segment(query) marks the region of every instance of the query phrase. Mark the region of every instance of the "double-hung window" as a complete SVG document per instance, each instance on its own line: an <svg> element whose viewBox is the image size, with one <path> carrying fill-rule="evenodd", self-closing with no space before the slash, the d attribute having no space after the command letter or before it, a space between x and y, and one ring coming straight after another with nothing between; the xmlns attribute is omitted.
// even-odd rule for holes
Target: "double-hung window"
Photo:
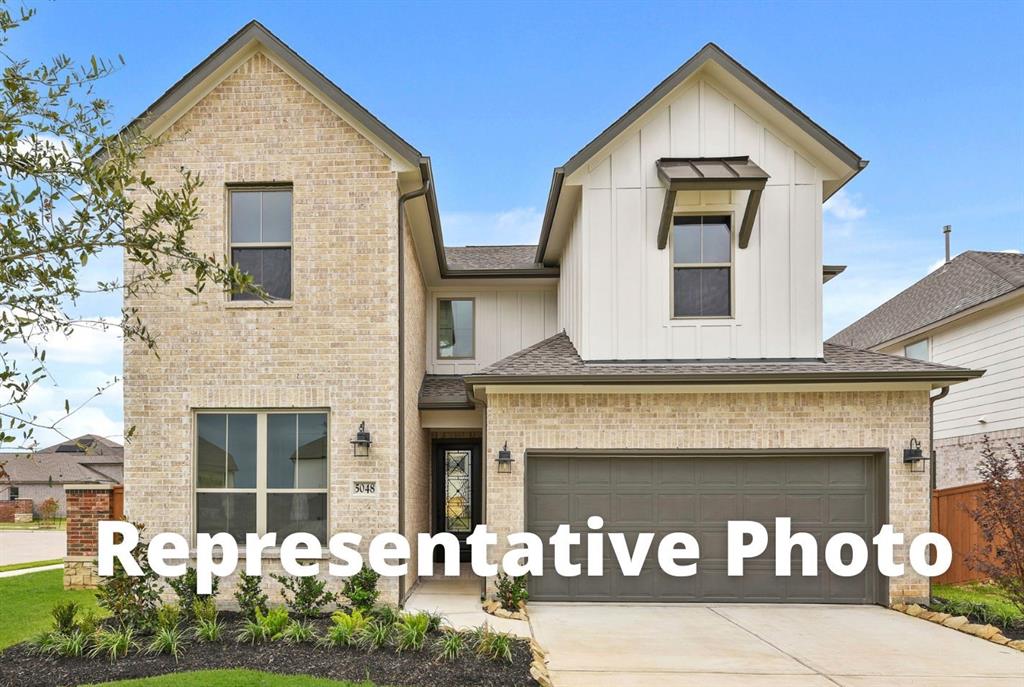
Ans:
<svg viewBox="0 0 1024 687"><path fill-rule="evenodd" d="M232 263L245 272L252 275L254 280L274 300L290 300L292 296L292 190L290 186L262 188L244 187L229 189L230 205L230 239ZM232 300L258 300L257 294L246 292L232 294Z"/></svg>
<svg viewBox="0 0 1024 687"><path fill-rule="evenodd" d="M731 292L733 255L731 225L731 218L727 216L687 216L674 217L672 245L672 316L676 318L701 317L729 317L732 313Z"/></svg>
<svg viewBox="0 0 1024 687"><path fill-rule="evenodd" d="M474 299L465 299L445 298L438 301L437 323L438 359L471 359L475 356L474 329Z"/></svg>
<svg viewBox="0 0 1024 687"><path fill-rule="evenodd" d="M204 412L196 413L196 533L229 532L240 542L244 542L245 534L276 532L279 544L289 533L308 532L326 542L328 466L328 417L326 413L313 411L289 412Z"/></svg>

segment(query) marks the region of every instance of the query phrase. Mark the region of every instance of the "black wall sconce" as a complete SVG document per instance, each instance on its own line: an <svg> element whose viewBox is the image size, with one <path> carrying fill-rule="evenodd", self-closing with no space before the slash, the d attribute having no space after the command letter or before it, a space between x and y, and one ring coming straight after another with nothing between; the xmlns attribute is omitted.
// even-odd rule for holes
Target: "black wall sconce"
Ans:
<svg viewBox="0 0 1024 687"><path fill-rule="evenodd" d="M512 471L512 464L514 460L508 446L506 441L503 448L498 451L496 460L497 464L497 472L500 473L510 474Z"/></svg>
<svg viewBox="0 0 1024 687"><path fill-rule="evenodd" d="M909 448L904 449L903 462L911 466L911 472L925 472L925 467L924 463L928 459L924 457L920 442L915 438L911 438Z"/></svg>
<svg viewBox="0 0 1024 687"><path fill-rule="evenodd" d="M365 429L365 421L360 423L355 438L350 441L353 447L353 457L368 457L370 446L372 442L370 433Z"/></svg>

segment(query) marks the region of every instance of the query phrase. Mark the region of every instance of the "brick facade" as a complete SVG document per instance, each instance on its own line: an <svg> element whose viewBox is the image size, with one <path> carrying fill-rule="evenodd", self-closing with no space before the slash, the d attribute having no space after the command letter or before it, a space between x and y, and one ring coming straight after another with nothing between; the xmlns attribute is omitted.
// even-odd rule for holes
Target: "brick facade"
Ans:
<svg viewBox="0 0 1024 687"><path fill-rule="evenodd" d="M1016 445L1024 441L1024 427L994 432L939 439L935 439L936 461L936 488L942 489L975 483L981 480L976 468L981 456L982 439L987 435L993 448L998 451L1004 450L1007 442Z"/></svg>
<svg viewBox="0 0 1024 687"><path fill-rule="evenodd" d="M487 522L500 538L494 561L508 548L500 545L508 533L524 529L524 450L567 448L720 448L735 449L834 448L887 448L889 452L889 522L907 537L905 546L897 548L897 562L905 562L911 538L929 529L929 473L913 473L902 462L902 452L911 438L928 439L928 409L927 391L883 391L764 393L500 393L489 390L487 412ZM918 576L908 565L906 576L889 580L892 600L925 600L929 594L928 579ZM499 474L491 468L495 450L506 442L516 458L511 474Z"/></svg>
<svg viewBox="0 0 1024 687"><path fill-rule="evenodd" d="M205 182L197 195L203 213L192 239L194 248L205 254L224 255L228 245L226 183L286 181L293 185L293 298L291 304L232 303L214 288L194 298L184 293L184 278L127 300L158 339L159 359L137 342L125 343L125 424L137 429L125 452L125 515L146 525L148 532L175 532L194 539L193 414L196 409L325 409L329 414L329 465L328 532L353 531L367 537L396 529L398 520L397 423L397 177L390 158L262 53L256 53L191 108L165 134L165 141L147 152L146 171L163 186L178 185L180 167L199 173ZM353 458L349 440L363 420L374 441L368 458ZM377 480L376 497L351 496L352 480ZM398 580L381 579L383 598L396 600ZM230 584L221 586L225 598L232 592Z"/></svg>
<svg viewBox="0 0 1024 687"><path fill-rule="evenodd" d="M30 498L19 498L11 500L10 499L0 501L0 522L31 522L33 518L33 500Z"/></svg>
<svg viewBox="0 0 1024 687"><path fill-rule="evenodd" d="M98 551L97 530L99 521L112 519L113 515L112 489L100 487L67 485L66 490L67 513L66 534L67 541L64 574L64 588L90 588L98 585L99 579L96 573L96 558Z"/></svg>

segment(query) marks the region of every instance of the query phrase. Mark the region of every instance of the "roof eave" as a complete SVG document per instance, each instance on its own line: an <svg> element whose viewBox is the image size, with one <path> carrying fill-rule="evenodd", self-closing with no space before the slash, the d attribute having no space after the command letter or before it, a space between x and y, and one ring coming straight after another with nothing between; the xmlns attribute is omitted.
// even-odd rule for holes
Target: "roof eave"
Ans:
<svg viewBox="0 0 1024 687"><path fill-rule="evenodd" d="M927 382L958 383L981 377L985 370L957 370L948 371L878 372L772 373L728 374L674 374L564 375L469 375L464 378L467 388L480 385L630 385L647 384L654 385L667 384L716 385L806 383L810 384L849 383Z"/></svg>

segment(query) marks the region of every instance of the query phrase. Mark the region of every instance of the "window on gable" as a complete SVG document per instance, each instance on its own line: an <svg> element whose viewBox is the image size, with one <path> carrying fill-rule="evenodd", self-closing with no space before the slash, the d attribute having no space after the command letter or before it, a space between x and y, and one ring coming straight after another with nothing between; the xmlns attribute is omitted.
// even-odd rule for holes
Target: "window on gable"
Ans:
<svg viewBox="0 0 1024 687"><path fill-rule="evenodd" d="M922 340L915 342L904 347L904 354L906 358L926 361L930 360L929 342L928 339L922 339Z"/></svg>
<svg viewBox="0 0 1024 687"><path fill-rule="evenodd" d="M247 533L277 533L278 543L293 532L308 532L326 541L328 458L328 415L322 412L204 412L196 414L196 533L229 532L241 543Z"/></svg>
<svg viewBox="0 0 1024 687"><path fill-rule="evenodd" d="M677 318L694 317L726 317L732 315L732 237L730 216L678 216L674 218L672 245L672 264L673 276L672 299L672 315Z"/></svg>
<svg viewBox="0 0 1024 687"><path fill-rule="evenodd" d="M292 291L292 189L288 187L272 187L263 189L247 188L231 189L229 193L230 201L230 238L232 263L253 276L254 282L262 287L272 299L291 300ZM258 300L258 296L251 293L232 294L232 300Z"/></svg>
<svg viewBox="0 0 1024 687"><path fill-rule="evenodd" d="M470 299L439 299L438 304L437 324L438 358L443 359L465 359L474 357L474 301Z"/></svg>

